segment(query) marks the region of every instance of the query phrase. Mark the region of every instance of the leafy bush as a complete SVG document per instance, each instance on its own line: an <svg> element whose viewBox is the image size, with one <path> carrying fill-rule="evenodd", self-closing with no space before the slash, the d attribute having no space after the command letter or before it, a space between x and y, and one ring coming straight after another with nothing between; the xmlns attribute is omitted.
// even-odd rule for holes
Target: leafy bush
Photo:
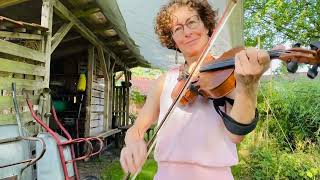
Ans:
<svg viewBox="0 0 320 180"><path fill-rule="evenodd" d="M319 80L312 81L307 78L291 80L278 78L272 81L262 83L262 87L258 97L258 107L260 114L260 120L256 130L247 136L238 148L240 160L239 164L233 168L233 173L236 179L320 179L320 140L319 136L320 126L320 88Z"/></svg>
<svg viewBox="0 0 320 180"><path fill-rule="evenodd" d="M130 95L130 99L137 105L143 105L145 103L146 97L146 96L141 94L140 92L136 91L131 91Z"/></svg>
<svg viewBox="0 0 320 180"><path fill-rule="evenodd" d="M268 139L259 144L258 146L251 146L248 154L241 153L241 149L239 154L240 158L240 162L237 166L233 167L233 174L235 178L240 180L245 179L320 179L320 155L319 151L314 148L312 152L306 153L301 151L293 152L295 153L290 152L282 151L276 146L271 144L274 140ZM251 141L246 143L252 143Z"/></svg>

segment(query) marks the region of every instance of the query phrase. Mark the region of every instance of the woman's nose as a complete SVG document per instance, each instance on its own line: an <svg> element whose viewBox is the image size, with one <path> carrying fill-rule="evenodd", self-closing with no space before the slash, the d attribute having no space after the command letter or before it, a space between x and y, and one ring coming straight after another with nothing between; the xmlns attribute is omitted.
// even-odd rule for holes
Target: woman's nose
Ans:
<svg viewBox="0 0 320 180"><path fill-rule="evenodd" d="M192 29L187 28L189 27L184 27L184 35L187 37L191 35L192 33Z"/></svg>

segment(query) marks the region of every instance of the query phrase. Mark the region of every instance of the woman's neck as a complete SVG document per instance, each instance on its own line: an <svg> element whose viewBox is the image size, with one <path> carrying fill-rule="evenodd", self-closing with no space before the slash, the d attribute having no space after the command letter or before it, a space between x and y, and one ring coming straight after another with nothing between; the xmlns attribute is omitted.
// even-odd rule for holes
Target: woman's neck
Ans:
<svg viewBox="0 0 320 180"><path fill-rule="evenodd" d="M200 54L199 54L195 56L188 56L184 55L184 58L189 68L194 62L196 62L198 59L199 61ZM211 60L212 56L210 53L207 55L207 58L210 58Z"/></svg>
<svg viewBox="0 0 320 180"><path fill-rule="evenodd" d="M189 66L198 60L198 59L200 55L192 56L190 56L184 55L184 58L187 63L188 67Z"/></svg>

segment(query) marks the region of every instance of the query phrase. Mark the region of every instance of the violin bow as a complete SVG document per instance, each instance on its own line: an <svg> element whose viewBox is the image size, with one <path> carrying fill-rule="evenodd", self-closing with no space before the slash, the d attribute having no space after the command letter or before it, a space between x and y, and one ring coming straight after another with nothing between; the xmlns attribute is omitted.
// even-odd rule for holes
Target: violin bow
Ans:
<svg viewBox="0 0 320 180"><path fill-rule="evenodd" d="M187 87L191 84L191 80L195 73L195 72L199 71L200 66L205 59L208 54L209 54L210 50L216 41L219 35L230 16L235 8L237 4L237 0L230 0L230 1L227 6L223 13L222 17L219 20L216 26L213 30L213 32L205 48L198 59L196 64L194 68L192 70L183 87L180 91L177 97L171 105L160 123L156 128L153 135L147 144L147 157L149 156L156 143L156 137L160 130L163 126L166 121L176 107L177 103L181 100L183 94L186 93ZM131 175L129 172L128 175L127 173L123 179L124 180L129 180ZM140 172L136 172L131 179L131 180L135 180L135 179L139 173Z"/></svg>

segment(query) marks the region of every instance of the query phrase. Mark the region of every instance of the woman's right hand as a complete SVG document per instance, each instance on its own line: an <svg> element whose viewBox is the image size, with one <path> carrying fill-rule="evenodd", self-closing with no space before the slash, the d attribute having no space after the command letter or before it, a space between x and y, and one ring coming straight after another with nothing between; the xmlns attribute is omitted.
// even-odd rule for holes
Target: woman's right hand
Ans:
<svg viewBox="0 0 320 180"><path fill-rule="evenodd" d="M134 173L140 171L147 157L147 147L146 143L143 138L130 138L126 137L126 144L121 151L120 160L121 165L124 171L124 172L129 173L127 172ZM128 130L128 132L126 136L131 136L130 135Z"/></svg>

